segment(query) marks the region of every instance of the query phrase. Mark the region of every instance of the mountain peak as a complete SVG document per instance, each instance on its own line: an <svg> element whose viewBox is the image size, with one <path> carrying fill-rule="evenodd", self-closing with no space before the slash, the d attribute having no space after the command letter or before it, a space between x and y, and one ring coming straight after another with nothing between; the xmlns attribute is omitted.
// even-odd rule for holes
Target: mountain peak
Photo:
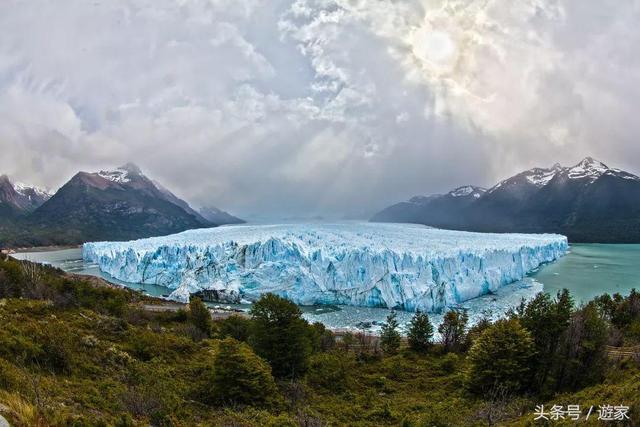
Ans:
<svg viewBox="0 0 640 427"><path fill-rule="evenodd" d="M127 163L124 165L119 167L114 170L102 170L97 173L97 175L107 180L120 184L125 184L131 182L131 177L136 177L143 176L141 169L136 165L132 163Z"/></svg>
<svg viewBox="0 0 640 427"><path fill-rule="evenodd" d="M580 179L587 178L593 182L603 174L609 170L609 167L603 163L591 157L587 157L579 163L568 170L568 177L572 179Z"/></svg>
<svg viewBox="0 0 640 427"><path fill-rule="evenodd" d="M132 174L138 175L142 175L142 170L135 164L131 162L127 162L126 164L117 168L119 170L125 171Z"/></svg>
<svg viewBox="0 0 640 427"><path fill-rule="evenodd" d="M585 157L580 163L573 167L594 168L605 169L609 169L608 166L592 157L588 156L589 157Z"/></svg>
<svg viewBox="0 0 640 427"><path fill-rule="evenodd" d="M34 186L30 186L22 183L13 183L7 175L4 174L0 176L0 204L7 204L20 211L33 211L51 197L51 194L47 191Z"/></svg>

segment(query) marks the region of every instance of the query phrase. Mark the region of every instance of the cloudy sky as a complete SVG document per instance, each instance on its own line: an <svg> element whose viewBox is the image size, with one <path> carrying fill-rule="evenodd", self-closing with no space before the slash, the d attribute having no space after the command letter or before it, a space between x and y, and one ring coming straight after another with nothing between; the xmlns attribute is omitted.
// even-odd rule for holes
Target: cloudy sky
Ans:
<svg viewBox="0 0 640 427"><path fill-rule="evenodd" d="M244 216L363 215L412 195L440 192L469 183L487 186L522 169L556 163L573 164L588 155L636 173L640 172L640 28L640 1L636 0L261 0L1 0L0 5L0 170L21 181L56 189L79 170L92 171L134 161L147 173L196 205L210 203Z"/></svg>

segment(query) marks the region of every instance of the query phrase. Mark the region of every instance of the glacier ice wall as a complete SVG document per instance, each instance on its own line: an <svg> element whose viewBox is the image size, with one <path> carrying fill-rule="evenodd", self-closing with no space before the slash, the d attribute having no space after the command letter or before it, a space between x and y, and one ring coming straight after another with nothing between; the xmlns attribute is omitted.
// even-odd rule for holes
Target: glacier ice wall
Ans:
<svg viewBox="0 0 640 427"><path fill-rule="evenodd" d="M567 238L559 235L495 234L475 233L434 229L419 225L363 223L326 224L246 225L193 230L169 236L126 242L106 242L88 243L83 246L84 261L97 263L102 271L124 282L162 285L174 290L169 297L186 301L191 294L205 289L222 301L256 300L261 294L272 292L303 305L322 304L338 304L436 312L476 297L493 292L503 286L518 280L542 264L553 261L565 254L568 248Z"/></svg>

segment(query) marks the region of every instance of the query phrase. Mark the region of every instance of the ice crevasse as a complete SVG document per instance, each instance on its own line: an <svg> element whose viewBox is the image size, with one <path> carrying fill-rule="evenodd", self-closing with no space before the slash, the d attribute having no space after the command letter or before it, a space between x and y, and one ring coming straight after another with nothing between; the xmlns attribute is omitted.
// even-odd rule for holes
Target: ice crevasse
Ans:
<svg viewBox="0 0 640 427"><path fill-rule="evenodd" d="M419 225L360 223L325 224L244 225L192 230L173 235L126 242L104 242L86 243L83 247L83 258L88 262L96 263L102 271L119 280L132 283L157 284L173 289L170 298L185 301L191 294L205 290L223 302L253 301L269 291L303 305L338 304L436 312L473 298L496 291L500 287L519 280L542 264L556 260L568 251L567 237L551 234L487 234L435 229Z"/></svg>

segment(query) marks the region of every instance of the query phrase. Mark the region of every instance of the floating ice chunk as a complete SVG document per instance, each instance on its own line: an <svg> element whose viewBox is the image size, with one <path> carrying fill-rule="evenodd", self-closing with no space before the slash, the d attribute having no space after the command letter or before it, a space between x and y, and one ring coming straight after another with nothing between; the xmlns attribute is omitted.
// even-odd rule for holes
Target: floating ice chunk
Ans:
<svg viewBox="0 0 640 427"><path fill-rule="evenodd" d="M264 293L272 292L303 305L330 304L394 308L411 311L419 310L436 312L476 297L497 291L500 287L521 279L528 273L542 264L553 261L565 254L568 248L567 238L559 235L491 234L441 230L418 225L363 223L340 223L336 224L294 224L249 226L245 225L193 230L169 236L126 242L101 242L84 244L83 251L84 260L97 263L101 270L122 281L133 283L158 284L174 289L171 298L185 301L198 290L213 290L221 301L234 302L245 300L254 301Z"/></svg>

